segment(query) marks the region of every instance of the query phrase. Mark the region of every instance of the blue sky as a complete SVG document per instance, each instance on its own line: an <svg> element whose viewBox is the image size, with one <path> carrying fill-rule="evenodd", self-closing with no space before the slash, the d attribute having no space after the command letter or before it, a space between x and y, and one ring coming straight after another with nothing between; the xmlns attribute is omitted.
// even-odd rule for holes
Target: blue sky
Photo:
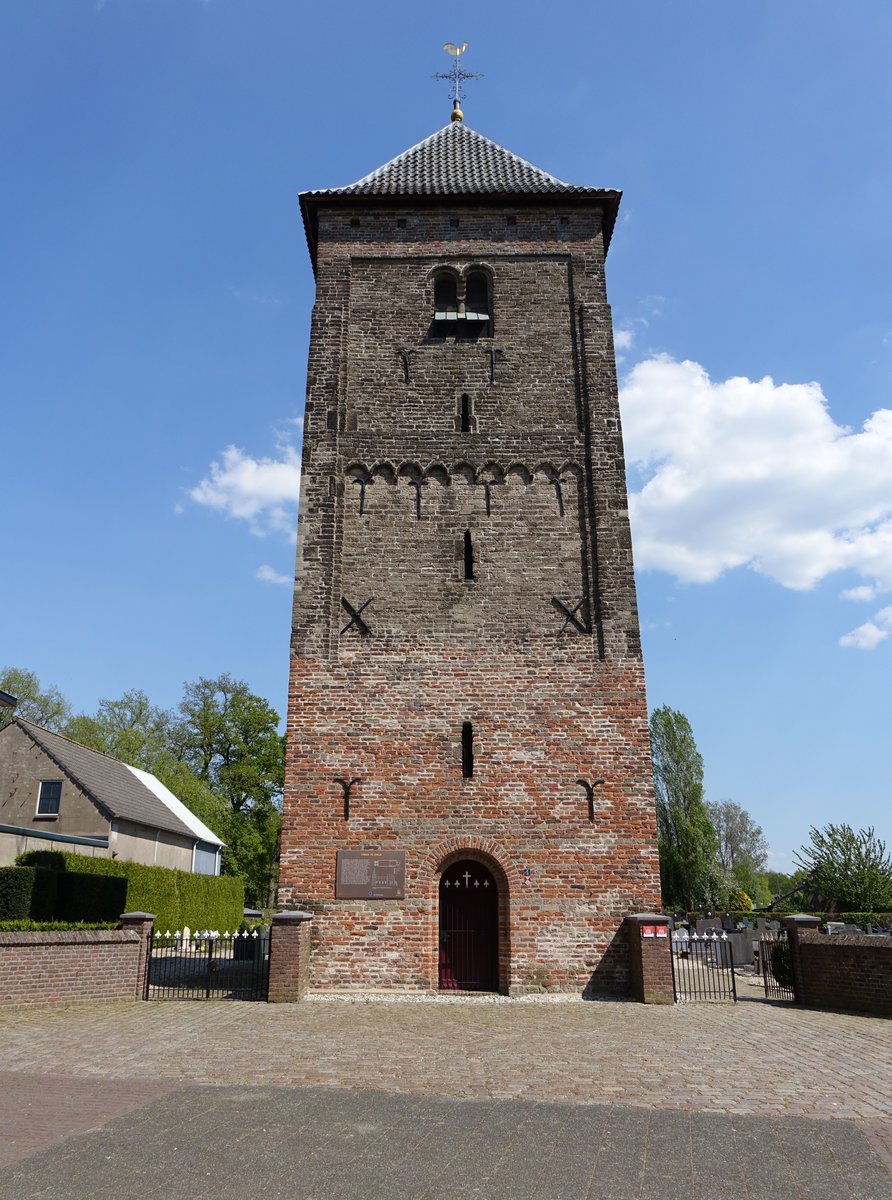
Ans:
<svg viewBox="0 0 892 1200"><path fill-rule="evenodd" d="M5 0L0 7L0 149L6 177L0 195L0 393L5 511L0 540L4 603L0 664L30 667L84 710L137 685L163 706L176 703L184 680L231 671L284 711L290 607L296 479L312 284L296 192L350 182L448 122L448 88L430 77L450 66L442 42L469 40L465 66L486 76L468 86L467 123L567 181L625 190L607 272L618 342L649 700L687 713L705 759L708 798L737 800L763 825L780 870L814 824L845 820L891 835L888 761L892 616L892 72L892 9L886 0L723 3L650 0L619 4L482 3L460 20L403 0L333 6L269 0Z"/></svg>

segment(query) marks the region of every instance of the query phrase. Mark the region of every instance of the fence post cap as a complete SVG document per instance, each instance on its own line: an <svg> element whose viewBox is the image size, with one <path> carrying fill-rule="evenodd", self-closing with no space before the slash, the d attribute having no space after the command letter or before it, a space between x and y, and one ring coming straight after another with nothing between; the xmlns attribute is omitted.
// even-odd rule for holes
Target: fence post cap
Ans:
<svg viewBox="0 0 892 1200"><path fill-rule="evenodd" d="M641 924L664 924L669 925L670 919L666 914L648 913L641 913L627 914L625 919L631 921Z"/></svg>
<svg viewBox="0 0 892 1200"><path fill-rule="evenodd" d="M130 912L121 914L120 921L153 921L157 918L155 914L141 912Z"/></svg>
<svg viewBox="0 0 892 1200"><path fill-rule="evenodd" d="M792 922L798 925L820 925L821 918L813 914L808 914L800 913L798 914L788 914L778 915L778 919L784 922Z"/></svg>
<svg viewBox="0 0 892 1200"><path fill-rule="evenodd" d="M288 910L274 914L272 918L273 924L298 924L313 919L313 913L301 910Z"/></svg>

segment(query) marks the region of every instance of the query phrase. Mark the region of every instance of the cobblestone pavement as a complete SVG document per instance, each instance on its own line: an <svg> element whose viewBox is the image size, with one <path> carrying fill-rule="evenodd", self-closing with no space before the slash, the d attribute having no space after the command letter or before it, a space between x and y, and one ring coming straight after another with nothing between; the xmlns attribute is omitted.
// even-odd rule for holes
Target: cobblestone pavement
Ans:
<svg viewBox="0 0 892 1200"><path fill-rule="evenodd" d="M42 1077L47 1095L65 1094L65 1077L77 1085L127 1083L122 1101L137 1111L142 1087L180 1088L198 1085L298 1085L469 1099L514 1099L580 1105L603 1105L765 1117L840 1118L838 1136L867 1136L875 1151L892 1164L892 1021L758 1003L649 1006L616 1003L354 1002L317 1000L296 1006L213 1002L112 1003L0 1009L0 1063L4 1100L27 1123L27 1108L16 1104L17 1090L39 1104ZM58 1138L90 1129L106 1119L115 1097L99 1089L60 1111L53 1127ZM27 1154L34 1143L19 1141Z"/></svg>
<svg viewBox="0 0 892 1200"><path fill-rule="evenodd" d="M185 1088L0 1175L0 1200L32 1200L64 1194L67 1200L120 1200L124 1197L191 1198L200 1200L420 1200L434 1196L443 1200L769 1200L891 1200L892 1180L848 1122L519 1101L467 1100L329 1088L199 1087Z"/></svg>

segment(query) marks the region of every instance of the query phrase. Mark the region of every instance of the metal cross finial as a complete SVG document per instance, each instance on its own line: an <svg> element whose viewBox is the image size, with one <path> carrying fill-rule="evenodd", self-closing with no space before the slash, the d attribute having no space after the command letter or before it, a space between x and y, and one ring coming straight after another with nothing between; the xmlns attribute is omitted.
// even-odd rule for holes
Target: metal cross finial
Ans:
<svg viewBox="0 0 892 1200"><path fill-rule="evenodd" d="M463 119L461 104L464 97L462 85L465 80L482 78L482 74L465 72L461 65L461 58L469 44L465 41L459 47L450 42L444 43L443 50L452 55L454 60L452 70L447 73L435 72L434 79L449 80L452 84L453 113L451 118L459 122Z"/></svg>

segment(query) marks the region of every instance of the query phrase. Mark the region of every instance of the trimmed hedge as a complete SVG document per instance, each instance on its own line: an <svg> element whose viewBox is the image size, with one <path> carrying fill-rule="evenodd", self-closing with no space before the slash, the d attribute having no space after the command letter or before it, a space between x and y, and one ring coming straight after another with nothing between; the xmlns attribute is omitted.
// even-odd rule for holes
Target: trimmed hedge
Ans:
<svg viewBox="0 0 892 1200"><path fill-rule="evenodd" d="M36 873L34 867L13 866L0 868L0 920L26 919L30 916L32 895Z"/></svg>
<svg viewBox="0 0 892 1200"><path fill-rule="evenodd" d="M114 859L88 857L71 852L49 851L31 851L19 856L18 862L31 866L52 868L48 873L57 875L58 892L53 917L66 920L109 920L125 911L142 911L156 914L156 928L163 932L188 926L192 929L235 930L242 919L244 904L244 885L241 879L225 876L209 876ZM115 878L116 883L87 883L85 877Z"/></svg>
<svg viewBox="0 0 892 1200"><path fill-rule="evenodd" d="M825 925L827 921L835 921L857 925L865 929L869 925L892 929L892 912L850 912L844 913L810 912L805 915L818 916ZM750 912L740 911L731 911L730 915L736 921L746 920L753 923L759 918L776 921L781 917L792 915L788 912L768 912L755 910ZM703 917L701 912L691 912L687 914L688 921L695 921ZM719 919L724 916L724 912L714 911L713 916Z"/></svg>
<svg viewBox="0 0 892 1200"><path fill-rule="evenodd" d="M0 921L0 932L80 931L105 930L116 930L120 928L120 921L112 922L73 922L51 921L37 921L24 919L18 920Z"/></svg>

